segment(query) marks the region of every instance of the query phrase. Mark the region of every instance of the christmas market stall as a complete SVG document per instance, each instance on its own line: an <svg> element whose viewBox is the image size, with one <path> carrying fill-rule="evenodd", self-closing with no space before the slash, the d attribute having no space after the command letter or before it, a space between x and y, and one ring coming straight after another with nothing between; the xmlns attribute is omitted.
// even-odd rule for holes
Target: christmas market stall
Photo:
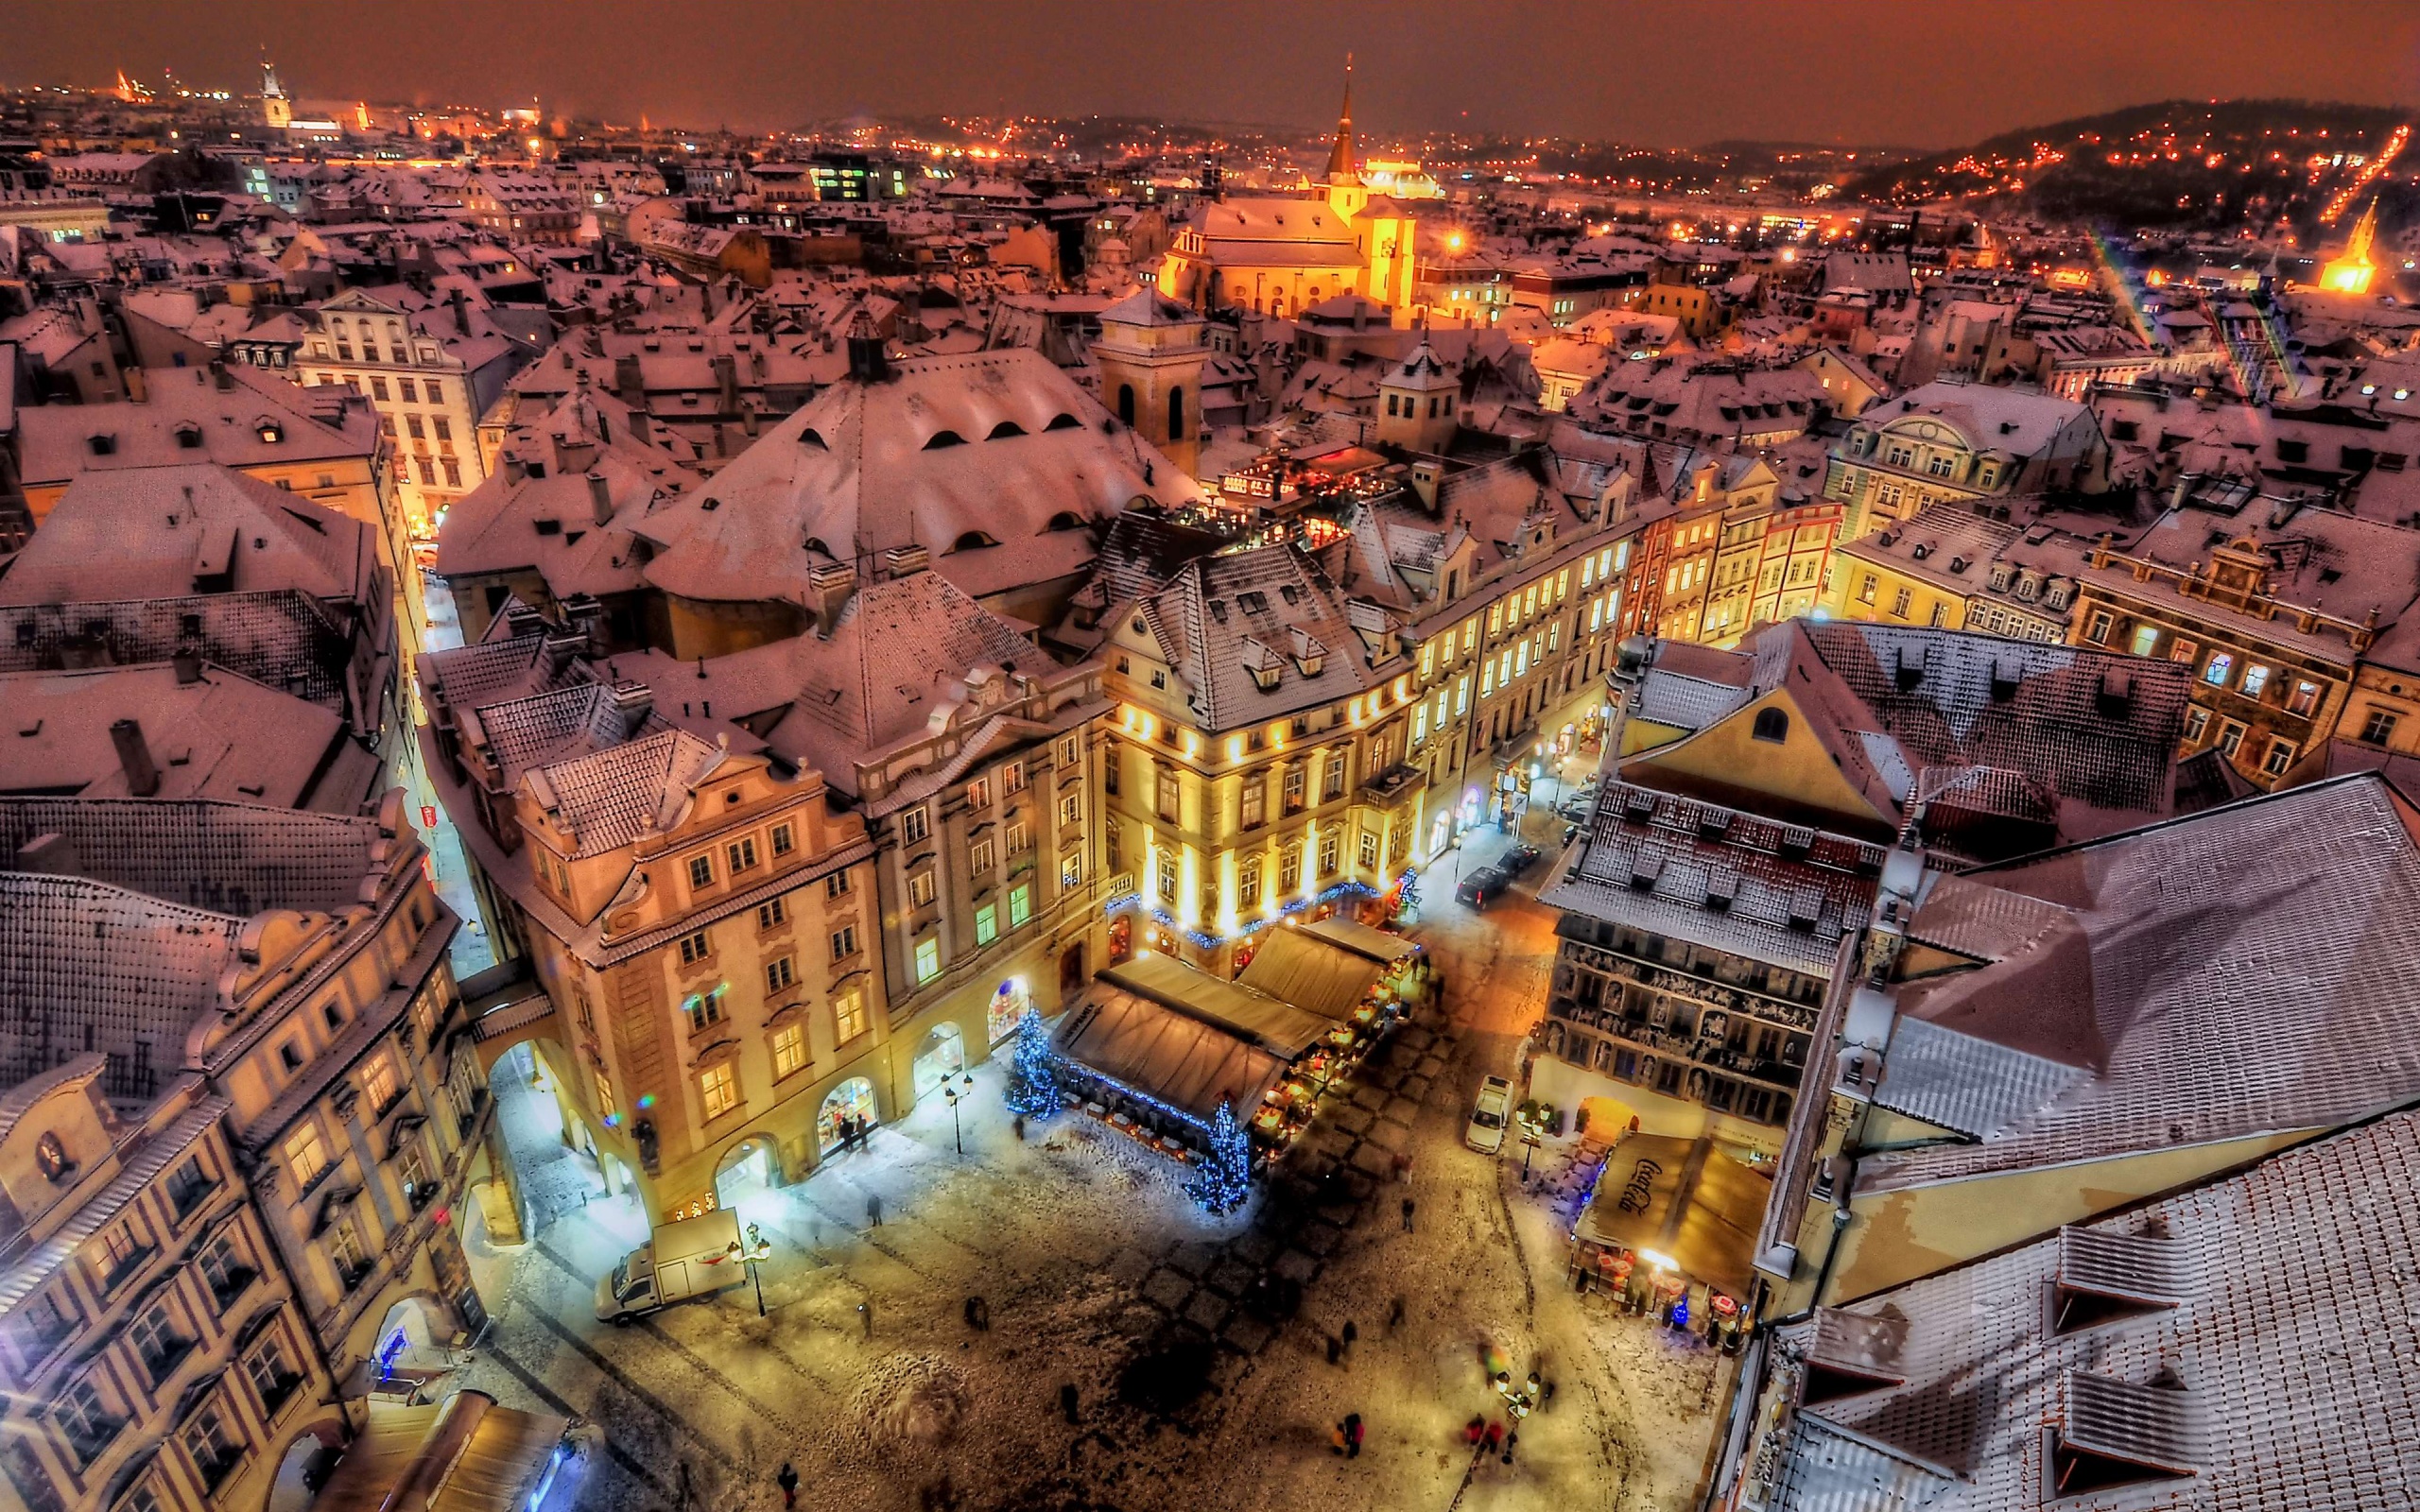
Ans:
<svg viewBox="0 0 2420 1512"><path fill-rule="evenodd" d="M444 1512L515 1512L541 1504L569 1458L568 1421L560 1417L503 1408L483 1392L464 1390L437 1404L398 1403L373 1399L367 1403L367 1424L313 1501L314 1512L373 1512L400 1506L435 1508Z"/></svg>
<svg viewBox="0 0 2420 1512"><path fill-rule="evenodd" d="M1673 1329L1699 1334L1728 1351L1740 1345L1753 1281L1752 1252L1772 1189L1771 1177L1726 1153L1711 1140L1633 1134L1621 1139L1604 1161L1574 1228L1569 1275L1577 1290L1603 1290L1622 1311L1642 1314Z"/></svg>
<svg viewBox="0 0 2420 1512"><path fill-rule="evenodd" d="M1167 955L1148 952L1099 973L1060 1022L1052 1041L1080 1108L1110 1126L1181 1160L1197 1160L1206 1150L1222 1102L1242 1121L1281 1100L1279 1091L1297 1065L1316 1056L1331 1022L1236 982L1230 982ZM1282 1143L1256 1125L1265 1145Z"/></svg>
<svg viewBox="0 0 2420 1512"><path fill-rule="evenodd" d="M1409 962L1421 952L1418 945L1349 919L1333 918L1305 924L1286 923L1265 933L1237 982L1330 1021L1346 1033L1333 1042L1349 1047L1357 1040L1364 1044L1406 1012Z"/></svg>

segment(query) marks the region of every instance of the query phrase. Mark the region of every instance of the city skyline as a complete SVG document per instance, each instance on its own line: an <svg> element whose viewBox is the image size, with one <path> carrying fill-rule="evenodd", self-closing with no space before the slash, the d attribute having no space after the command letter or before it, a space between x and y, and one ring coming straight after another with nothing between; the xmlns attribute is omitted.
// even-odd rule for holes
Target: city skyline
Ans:
<svg viewBox="0 0 2420 1512"><path fill-rule="evenodd" d="M2163 32L2138 9L2100 13L2044 3L1929 7L1920 14L1867 4L1528 8L1487 17L1488 37L1459 9L1339 4L1305 13L1248 2L1207 20L1173 4L1095 7L1007 2L975 12L916 2L865 13L828 5L740 5L701 27L666 27L647 9L615 3L527 15L441 2L402 13L364 9L337 29L309 7L241 2L193 13L138 6L9 5L9 85L107 81L118 70L151 79L169 67L199 88L251 88L252 63L265 49L302 97L488 106L535 96L549 112L769 131L858 113L1100 115L1315 129L1331 118L1347 52L1357 55L1357 112L1375 137L1461 130L1673 146L1739 139L1936 148L2156 99L2280 96L2384 105L2420 97L2420 14L2363 0L2277 9L2238 0L2175 9L2179 24ZM1704 43L1747 29L1802 82L1812 76L1839 88L1757 87L1753 59L1727 60L1737 87L1708 77ZM2056 34L2062 43L2010 70L2003 50ZM1541 79L1536 62L1567 60ZM1272 34L1289 44L1266 57Z"/></svg>

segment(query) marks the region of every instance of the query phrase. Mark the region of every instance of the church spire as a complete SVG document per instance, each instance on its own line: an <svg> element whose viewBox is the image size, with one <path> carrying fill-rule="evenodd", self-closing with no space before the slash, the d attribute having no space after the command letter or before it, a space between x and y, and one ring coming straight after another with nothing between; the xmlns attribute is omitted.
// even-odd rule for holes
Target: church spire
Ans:
<svg viewBox="0 0 2420 1512"><path fill-rule="evenodd" d="M1355 176L1355 145L1352 117L1352 93L1353 55L1348 53L1344 94L1339 125L1325 176L1329 182L1349 182Z"/></svg>

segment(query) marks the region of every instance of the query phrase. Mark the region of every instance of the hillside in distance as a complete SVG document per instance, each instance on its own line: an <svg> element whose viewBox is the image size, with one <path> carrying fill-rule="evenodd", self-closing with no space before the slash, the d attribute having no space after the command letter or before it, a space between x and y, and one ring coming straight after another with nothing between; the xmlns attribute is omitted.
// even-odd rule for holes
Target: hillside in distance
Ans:
<svg viewBox="0 0 2420 1512"><path fill-rule="evenodd" d="M2277 99L2165 101L2003 133L1972 146L1882 166L1844 183L1843 196L1896 205L1954 198L2063 222L2179 228L2272 225L2282 218L2303 230L2314 225L2329 198L2351 184L2382 151L2403 147L2414 112L2398 108Z"/></svg>

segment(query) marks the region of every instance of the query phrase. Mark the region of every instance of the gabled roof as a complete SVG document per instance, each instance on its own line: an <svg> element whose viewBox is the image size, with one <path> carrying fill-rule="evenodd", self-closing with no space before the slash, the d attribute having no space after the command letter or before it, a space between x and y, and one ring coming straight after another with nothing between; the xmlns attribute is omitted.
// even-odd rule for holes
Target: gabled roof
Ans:
<svg viewBox="0 0 2420 1512"><path fill-rule="evenodd" d="M0 582L0 605L43 604L69 600L144 600L209 592L296 589L321 599L379 605L387 594L375 586L376 546L371 528L348 515L226 467L199 464L87 473L70 486Z"/></svg>
<svg viewBox="0 0 2420 1512"><path fill-rule="evenodd" d="M718 682L723 665L754 657L749 679L765 689L735 706L719 694L734 715L787 704L787 713L767 733L767 746L786 760L822 771L831 783L853 786L856 760L917 731L964 696L968 674L987 668L1042 678L1053 668L1049 659L1004 620L981 608L964 591L938 573L925 572L869 585L853 595L827 637L815 633L707 663Z"/></svg>
<svg viewBox="0 0 2420 1512"><path fill-rule="evenodd" d="M1157 656L1174 669L1204 730L1216 733L1376 688L1387 678L1374 672L1340 593L1312 560L1291 545L1279 544L1198 559L1187 564L1166 587L1136 601L1127 611Z"/></svg>
<svg viewBox="0 0 2420 1512"><path fill-rule="evenodd" d="M377 418L368 404L343 388L306 389L276 378L254 378L239 368L223 369L225 387L218 387L212 370L197 368L188 372L151 369L147 402L24 407L16 413L21 438L21 477L27 486L63 482L80 473L188 464L199 460L233 467L370 460L380 446ZM185 421L199 427L199 450L182 447L174 432ZM95 434L112 437L112 450L96 455L89 442ZM265 416L278 421L274 441L262 437L259 422Z"/></svg>
<svg viewBox="0 0 2420 1512"><path fill-rule="evenodd" d="M1945 808L2051 826L2046 833L2023 832L2029 850L2054 837L2089 838L2172 813L2174 751L2188 697L2190 674L2182 666L2110 653L1962 632L1859 623L1795 620L1761 631L1754 643L1753 699L1783 690L1881 824L1895 830L1912 799L1942 799ZM1944 813L1927 833L1969 853L2001 853L1989 833L1953 833ZM1626 767L1651 782L1656 752ZM2020 806L2006 811L1981 806L2022 792Z"/></svg>

